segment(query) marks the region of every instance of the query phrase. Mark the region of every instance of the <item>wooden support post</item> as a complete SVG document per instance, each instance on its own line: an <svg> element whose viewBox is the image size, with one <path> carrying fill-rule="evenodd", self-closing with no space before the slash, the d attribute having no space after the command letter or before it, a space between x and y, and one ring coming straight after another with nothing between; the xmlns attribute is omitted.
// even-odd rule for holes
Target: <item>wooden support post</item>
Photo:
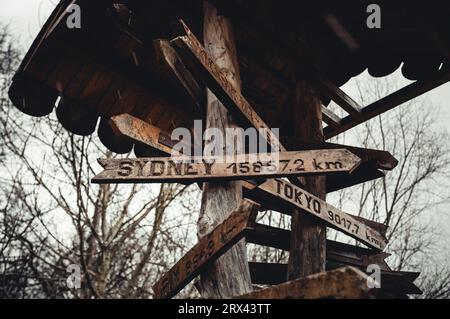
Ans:
<svg viewBox="0 0 450 319"><path fill-rule="evenodd" d="M313 219L310 215L298 210L292 212L291 233L291 243L288 267L288 280L292 280L298 278L325 271L326 255L326 228L325 224ZM294 110L294 135L296 139L294 143L293 147L301 147L302 142L324 142L322 126L322 114L321 103L318 94L304 81L299 81L296 86L293 110ZM317 176L315 177L305 177L305 190L322 199L326 197L325 176Z"/></svg>
<svg viewBox="0 0 450 319"><path fill-rule="evenodd" d="M245 241L243 239L220 258L206 271L202 275L198 286L203 298L229 298L247 293L252 292L251 280L247 258ZM236 50L230 22L225 17L219 16L215 8L205 1L204 6L204 45L208 53L223 70L236 89L240 91L240 75L238 69ZM222 182L218 183L205 183L203 190L202 204L198 224L198 235L200 239L226 218L227 213L234 210L242 198L242 187L240 182ZM226 109L208 89L207 96L207 105L206 128L216 128L222 130L232 125ZM216 141L209 141L208 143L216 143ZM227 149L225 153L231 151Z"/></svg>

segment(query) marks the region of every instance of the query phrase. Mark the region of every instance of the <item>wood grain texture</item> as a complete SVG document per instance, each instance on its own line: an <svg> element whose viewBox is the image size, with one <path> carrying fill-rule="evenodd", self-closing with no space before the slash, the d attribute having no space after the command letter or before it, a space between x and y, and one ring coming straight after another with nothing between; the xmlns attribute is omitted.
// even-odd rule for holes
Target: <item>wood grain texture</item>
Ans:
<svg viewBox="0 0 450 319"><path fill-rule="evenodd" d="M197 285L203 298L228 298L250 292L252 288L247 259L245 242L243 239L233 247L210 267L203 272ZM219 16L215 8L205 1L204 6L204 19L203 36L204 44L208 53L219 67L236 90L240 90L240 77L232 28L230 23L225 17ZM240 182L205 183L203 187L202 203L198 223L198 237L202 237L227 217L228 212L232 211L242 199L242 187ZM229 118L226 109L212 92L207 89L206 128L217 128L223 132L226 128L234 125ZM242 153L242 146L238 146L237 151ZM215 141L208 141L204 144L211 144ZM224 154L228 154L231 150L225 150Z"/></svg>
<svg viewBox="0 0 450 319"><path fill-rule="evenodd" d="M131 139L136 142L145 144L164 155L170 155L173 150L172 148L175 142L170 141L170 135L159 128L127 114L123 114L111 118L110 122L112 127L116 133L121 134ZM392 157L392 155L387 152L372 150L337 144L327 143L320 144L314 143L311 147L326 147L335 148L342 147L350 150L363 159L363 165L366 161L378 163L387 169L395 167L396 163L396 159ZM268 209L273 209L285 213L292 213L289 209L290 201L284 200L278 196L273 200L267 195L271 195L271 193L259 188L258 184L246 181L241 184L249 197L262 204ZM348 214L358 221L378 231L384 237L387 229L385 225L357 216ZM306 144L302 144L304 149ZM340 180L336 180L337 185ZM333 179L332 175L329 179Z"/></svg>
<svg viewBox="0 0 450 319"><path fill-rule="evenodd" d="M244 236L246 231L255 221L258 210L258 205L248 200L243 200L235 211L231 212L228 218L225 220L212 231L200 239L198 243L183 256L153 287L156 299L164 299L173 297L182 289L194 278L198 275L209 265L232 247L238 241Z"/></svg>
<svg viewBox="0 0 450 319"><path fill-rule="evenodd" d="M331 148L329 149L343 148L347 149L362 159L362 163L350 174L335 174L328 176L326 183L326 188L327 192L335 191L385 176L379 169L388 170L392 170L396 166L398 162L389 152L362 148L346 145L331 143L307 143L301 142L299 149L318 149ZM117 134L122 134L136 142L148 145L163 156L173 154L173 145L178 141L170 141L170 134L158 127L133 116L125 113L111 117L110 122L112 127ZM192 149L192 144L186 142L186 149ZM162 143L163 139L171 143Z"/></svg>
<svg viewBox="0 0 450 319"><path fill-rule="evenodd" d="M294 210L292 213L291 230L291 243L288 267L288 280L306 276L312 274L321 272L325 270L326 250L326 227L324 223L316 220L309 214L305 214L305 210ZM293 107L294 135L303 141L310 142L324 142L322 126L322 116L321 103L318 94L304 81L299 81L296 85L294 104ZM304 190L316 196L320 199L325 200L326 196L326 180L324 176L318 176L316 177L305 177Z"/></svg>
<svg viewBox="0 0 450 319"><path fill-rule="evenodd" d="M326 241L327 248L326 257L327 263L343 264L353 266L360 268L364 268L373 263L377 264L384 270L390 270L385 261L384 260L391 255L390 254L371 249L361 247L330 240ZM248 231L246 236L247 242L268 247L279 249L286 251L290 251L290 232L291 231L257 223Z"/></svg>
<svg viewBox="0 0 450 319"><path fill-rule="evenodd" d="M374 290L368 287L367 282L371 280L366 274L355 268L349 266L334 270L311 275L306 277L284 283L264 289L258 290L251 293L239 296L238 299L331 299L374 299Z"/></svg>

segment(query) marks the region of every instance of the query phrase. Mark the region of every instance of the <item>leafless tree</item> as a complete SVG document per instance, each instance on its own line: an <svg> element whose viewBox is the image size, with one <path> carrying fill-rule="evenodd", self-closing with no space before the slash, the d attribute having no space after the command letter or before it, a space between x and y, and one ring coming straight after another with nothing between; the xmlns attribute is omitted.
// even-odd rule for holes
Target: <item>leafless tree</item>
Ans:
<svg viewBox="0 0 450 319"><path fill-rule="evenodd" d="M341 206L362 216L389 226L387 237L389 244L386 250L393 255L387 260L393 269L400 270L422 271L422 277L418 282L424 290L424 296L428 295L431 281L448 290L448 279L446 275L450 270L449 260L445 253L445 243L449 239L440 236L446 230L442 228L449 216L444 206L449 204L450 195L448 191L449 183L450 151L447 132L436 130L434 124L439 113L437 107L424 98L420 98L411 101L364 124L340 139L347 139L348 144L388 151L400 161L394 171L386 172L386 177L340 191L338 195L331 195L329 199L334 200ZM399 84L393 78L355 82L361 105L366 105L389 94ZM425 260L441 260L434 265L425 262ZM439 291L434 291L434 296L442 296ZM435 283L440 279L440 284Z"/></svg>
<svg viewBox="0 0 450 319"><path fill-rule="evenodd" d="M60 125L54 115L42 118L32 118L21 113L10 104L6 92L12 71L16 65L14 61L4 67L6 76L2 78L2 111L1 120L2 130L1 143L5 156L2 168L0 230L0 297L41 297L46 298L65 297L88 298L147 298L152 296L152 284L191 244L194 237L189 231L194 225L198 192L196 188L173 184L162 184L158 186L126 185L92 185L90 179L100 168L96 163L96 157L113 157L110 152L106 152L96 137L77 137L66 132ZM79 268L81 276L80 287L70 288L69 281L75 278L68 270L69 264ZM13 50L1 52L2 58Z"/></svg>

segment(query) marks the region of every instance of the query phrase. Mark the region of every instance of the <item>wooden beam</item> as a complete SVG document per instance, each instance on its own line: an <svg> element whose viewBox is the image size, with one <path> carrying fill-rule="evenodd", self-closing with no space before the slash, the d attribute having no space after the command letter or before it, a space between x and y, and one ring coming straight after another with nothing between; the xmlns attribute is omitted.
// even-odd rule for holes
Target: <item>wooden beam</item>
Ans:
<svg viewBox="0 0 450 319"><path fill-rule="evenodd" d="M410 84L387 96L363 108L361 114L358 118L353 118L351 115L346 117L341 120L341 124L338 128L328 127L324 129L325 138L329 139L356 126L377 116L400 105L425 93L449 81L450 81L450 74L447 70L443 70L424 80L419 80Z"/></svg>
<svg viewBox="0 0 450 319"><path fill-rule="evenodd" d="M366 163L370 162L375 164L378 169L388 170L392 170L398 165L398 161L392 154L387 151L376 150L374 149L364 148L341 144L324 142L325 143L306 143L302 142L301 145L302 145L301 149L316 149L325 148L329 149L338 148L345 148L362 159Z"/></svg>
<svg viewBox="0 0 450 319"><path fill-rule="evenodd" d="M84 99L80 101L88 106L95 107L98 112L104 116L108 116L132 111L135 113L142 113L142 116L149 114L149 104L153 108L159 108L172 113L176 118L188 119L194 106L186 107L186 100L181 94L174 94L174 88L172 84L162 80L164 77L161 72L161 62L155 61L155 55L154 48L139 48L144 56L147 63L146 68L117 63L117 60L111 56L92 46L87 46L88 51L83 51L72 42L64 42L54 39L54 46L60 50L69 50L81 60L89 62L94 68L106 73L107 78L114 78L114 82L121 85L122 87L126 87L132 97L138 96L140 100L147 100L146 109L140 107L145 104L139 103L133 100L131 104L123 104L125 99L116 102L113 108L108 102L107 105L103 105L108 95L106 95L97 103L89 102ZM74 99L78 98L77 94L66 91L66 94ZM103 97L105 92L101 91L96 93ZM140 54L137 48L136 54Z"/></svg>
<svg viewBox="0 0 450 319"><path fill-rule="evenodd" d="M325 139L329 139L381 114L400 105L425 93L449 81L450 81L450 74L448 68L444 68L429 78L417 81L367 106L362 108L360 117L355 119L350 115L341 120L342 125L338 128L334 128L330 126L324 129ZM281 49L280 53L287 57L293 61L304 61L306 48L305 46L298 43L294 49L286 40L282 38L275 32L266 26L263 20L252 18L251 10L247 7L240 10L228 11L234 20L241 22L240 27L258 25L258 29L263 32L265 36L262 40L261 45L269 47L272 43L276 43L276 47ZM313 66L314 70L308 69L309 73L314 77L314 71L317 70L317 66ZM311 61L307 61L306 65L301 66L307 68L311 65ZM265 60L266 65L270 65L269 60ZM281 68L277 68L279 72L282 72ZM212 1L216 4L220 1ZM223 7L222 3L218 6Z"/></svg>
<svg viewBox="0 0 450 319"><path fill-rule="evenodd" d="M258 290L251 293L240 296L239 299L319 299L323 298L344 299L361 299L374 298L374 290L368 287L368 283L372 279L356 268L350 267L344 267L334 270L320 273L284 283L264 289Z"/></svg>
<svg viewBox="0 0 450 319"><path fill-rule="evenodd" d="M157 63L155 67L160 66L161 71L160 74L166 78L174 86L180 86L184 89L177 90L181 92L185 92L186 97L190 99L192 104L196 106L196 112L200 114L203 113L205 95L204 92L205 88L199 83L196 80L187 69L175 51L167 40L162 39L158 39L153 41Z"/></svg>
<svg viewBox="0 0 450 319"><path fill-rule="evenodd" d="M192 280L208 267L214 261L226 252L244 236L247 229L250 228L255 221L258 210L258 205L248 200L243 200L240 204L237 209L230 213L229 217L219 225L212 231L200 239L198 243L183 256L167 273L163 275L153 287L156 299L163 299L172 298Z"/></svg>
<svg viewBox="0 0 450 319"><path fill-rule="evenodd" d="M251 262L249 262L249 267L252 280L252 284L257 285L277 285L286 282L287 268L287 264L275 263Z"/></svg>
<svg viewBox="0 0 450 319"><path fill-rule="evenodd" d="M322 118L325 123L334 128L339 127L341 119L340 118L340 117L333 112L328 108L322 105Z"/></svg>
<svg viewBox="0 0 450 319"><path fill-rule="evenodd" d="M191 157L185 156L115 159L98 159L100 165L105 169L91 180L95 183L149 183L172 182L203 182L215 180L239 180L253 178L266 178L309 175L314 174L322 174L345 172L350 173L360 164L360 160L356 155L345 149L337 149L329 150L318 150L296 151L292 152L245 154L230 156L203 156Z"/></svg>

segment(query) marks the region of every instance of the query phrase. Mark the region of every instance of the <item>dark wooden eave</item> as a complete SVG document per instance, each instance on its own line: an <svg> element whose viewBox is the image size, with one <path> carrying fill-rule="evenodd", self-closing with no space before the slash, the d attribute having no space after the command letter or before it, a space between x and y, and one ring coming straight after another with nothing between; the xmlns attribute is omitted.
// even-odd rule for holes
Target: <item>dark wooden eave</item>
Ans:
<svg viewBox="0 0 450 319"><path fill-rule="evenodd" d="M371 1L346 1L345 5L338 1L328 0L304 1L287 1L211 0L221 12L233 21L241 73L243 94L261 117L271 127L285 127L285 119L290 110L293 88L296 80L306 76L322 96L326 138L330 138L449 81L450 45L450 5L447 1L432 5L425 1L381 0L377 2L382 9L382 28L377 31L366 27L366 8ZM115 152L128 152L134 143L116 137L106 123L112 115L128 113L170 132L172 128L179 126L190 127L194 119L203 117L204 88L186 69L183 62L166 43L178 34L171 26L181 17L201 40L202 30L202 0L139 1L135 0L102 0L96 1L78 0L83 16L81 29L67 29L65 22L65 10L72 1L61 1L43 28L24 59L11 88L11 99L25 112L32 115L45 115L52 111L54 101L58 95L64 98L58 116L65 127L74 133L88 135L95 129L98 116L102 119L97 129L103 143ZM416 82L369 105L359 105L339 87L365 70L377 77L389 75L401 66L403 76ZM348 116L340 118L325 107L333 100L347 112ZM20 105L25 95L32 101L24 107ZM280 132L288 137L290 132ZM75 129L84 123L86 127Z"/></svg>

